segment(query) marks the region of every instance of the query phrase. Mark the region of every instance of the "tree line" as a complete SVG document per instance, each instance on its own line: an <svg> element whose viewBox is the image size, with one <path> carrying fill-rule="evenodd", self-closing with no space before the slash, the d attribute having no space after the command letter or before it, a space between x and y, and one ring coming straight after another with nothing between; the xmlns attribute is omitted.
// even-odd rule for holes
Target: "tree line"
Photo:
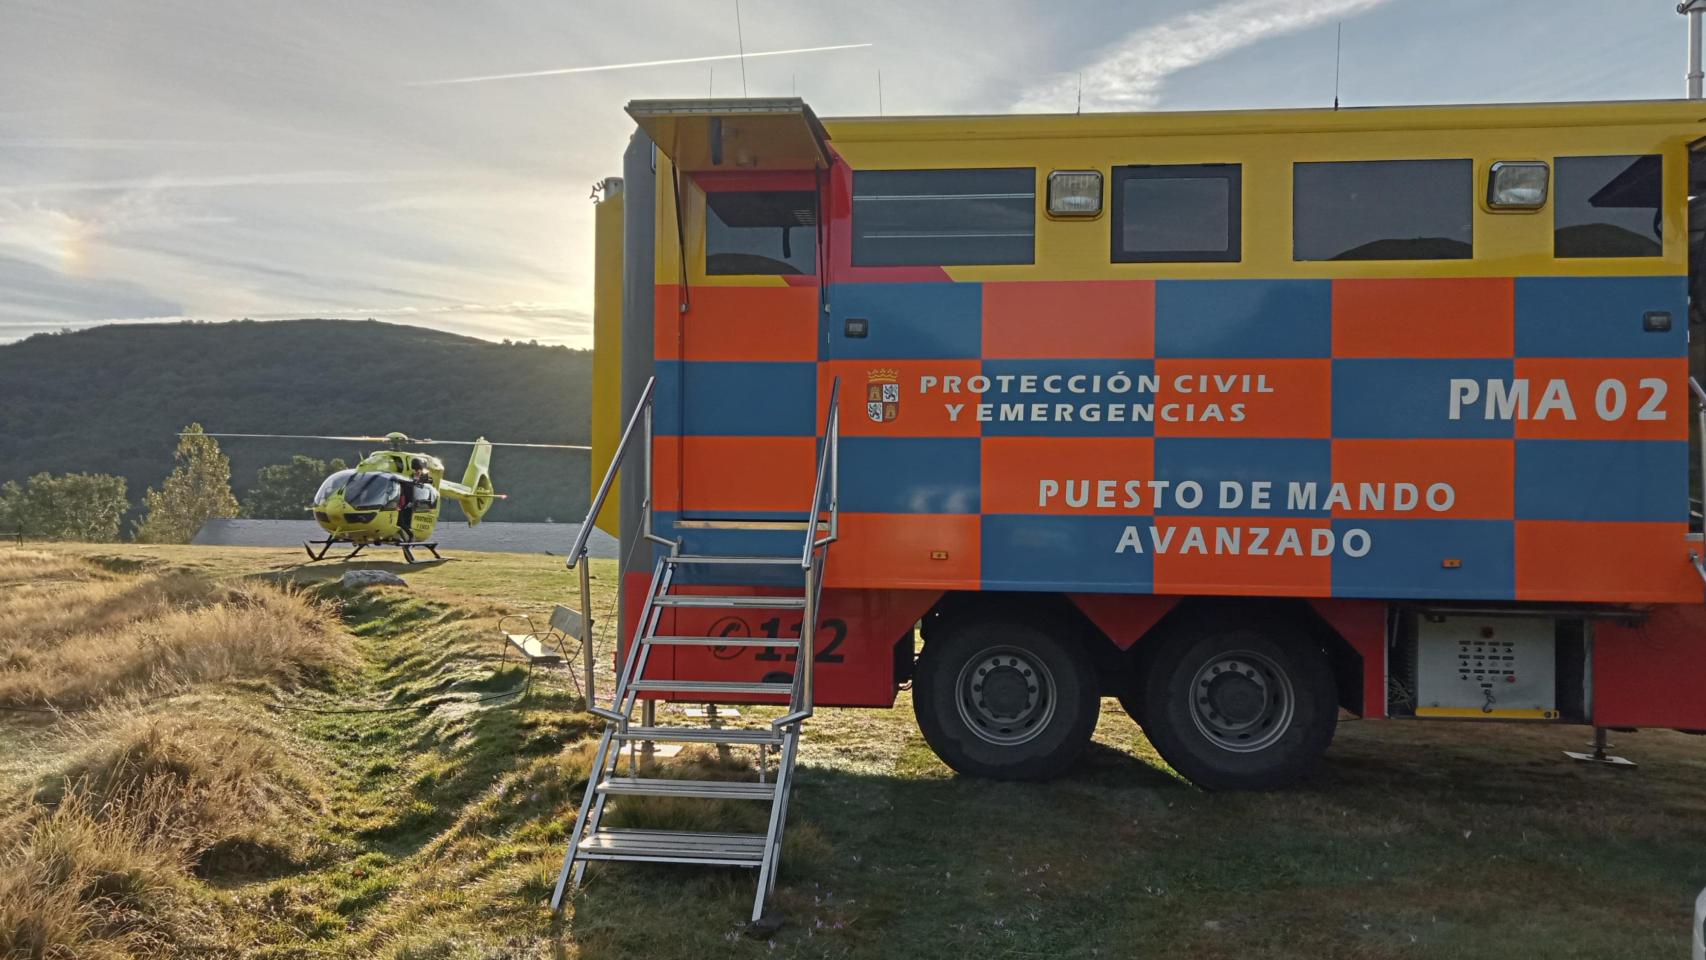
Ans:
<svg viewBox="0 0 1706 960"><path fill-rule="evenodd" d="M144 491L141 516L132 522L131 536L139 543L188 543L207 520L219 518L304 519L314 494L325 476L348 467L342 459L323 460L298 454L287 462L260 467L255 482L239 502L232 489L230 461L198 423L185 427L174 454L174 466L159 487ZM131 507L125 478L107 474L41 472L25 480L0 483L0 535L21 534L26 540L119 541L125 516Z"/></svg>

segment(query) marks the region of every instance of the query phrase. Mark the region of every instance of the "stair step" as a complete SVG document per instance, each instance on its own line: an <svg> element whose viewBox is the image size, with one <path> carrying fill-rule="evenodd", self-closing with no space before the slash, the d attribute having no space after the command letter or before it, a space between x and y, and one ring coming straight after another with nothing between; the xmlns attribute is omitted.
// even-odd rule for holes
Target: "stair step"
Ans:
<svg viewBox="0 0 1706 960"><path fill-rule="evenodd" d="M769 729L727 728L703 728L668 726L654 727L632 726L624 731L617 731L614 738L625 741L655 741L685 743L707 743L737 745L765 745L780 746L783 741L782 735Z"/></svg>
<svg viewBox="0 0 1706 960"><path fill-rule="evenodd" d="M670 680L648 680L632 681L629 685L630 690L675 692L685 694L744 694L788 696L791 692L792 683Z"/></svg>
<svg viewBox="0 0 1706 960"><path fill-rule="evenodd" d="M799 556L688 555L678 555L666 558L669 563L680 565L685 564L764 565L792 565L797 567L801 565Z"/></svg>
<svg viewBox="0 0 1706 960"><path fill-rule="evenodd" d="M654 598L654 602L661 606L684 607L775 609L803 609L806 599L801 596L706 595L702 594L670 594Z"/></svg>
<svg viewBox="0 0 1706 960"><path fill-rule="evenodd" d="M598 785L598 791L610 795L685 797L709 799L772 800L775 794L775 782L765 783L738 781L711 781L659 778L609 777Z"/></svg>
<svg viewBox="0 0 1706 960"><path fill-rule="evenodd" d="M799 638L733 637L675 636L647 636L644 641L651 644L689 646L765 647L790 650L799 649Z"/></svg>
<svg viewBox="0 0 1706 960"><path fill-rule="evenodd" d="M580 857L591 860L623 860L696 863L717 865L758 866L763 861L765 842L764 835L604 828L583 839L578 847Z"/></svg>

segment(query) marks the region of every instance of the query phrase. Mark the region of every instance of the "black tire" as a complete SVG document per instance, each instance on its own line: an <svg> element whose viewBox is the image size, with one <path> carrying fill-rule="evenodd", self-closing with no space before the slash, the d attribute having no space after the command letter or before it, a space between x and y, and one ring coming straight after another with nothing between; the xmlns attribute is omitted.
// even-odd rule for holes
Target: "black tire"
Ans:
<svg viewBox="0 0 1706 960"><path fill-rule="evenodd" d="M1093 734L1101 706L1094 665L1080 644L1025 622L976 619L943 626L928 639L916 665L913 699L916 718L923 735L938 757L959 773L1002 780L1040 780L1061 774L1078 758Z"/></svg>
<svg viewBox="0 0 1706 960"><path fill-rule="evenodd" d="M1323 756L1335 732L1338 708L1334 676L1327 654L1305 636L1272 632L1244 625L1179 633L1161 640L1143 680L1141 727L1163 758L1183 777L1209 790L1259 790L1286 786L1308 773Z"/></svg>

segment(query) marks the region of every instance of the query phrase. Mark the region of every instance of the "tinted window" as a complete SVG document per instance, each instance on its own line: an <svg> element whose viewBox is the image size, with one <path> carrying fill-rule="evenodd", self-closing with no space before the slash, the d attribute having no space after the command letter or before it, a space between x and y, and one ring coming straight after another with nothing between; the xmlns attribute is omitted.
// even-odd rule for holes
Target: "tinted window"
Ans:
<svg viewBox="0 0 1706 960"><path fill-rule="evenodd" d="M330 474L316 492L313 502L315 506L322 505L334 494L343 489L355 472L353 469L346 469Z"/></svg>
<svg viewBox="0 0 1706 960"><path fill-rule="evenodd" d="M1554 253L1556 257L1641 257L1662 255L1662 158L1657 155L1635 156L1558 157L1554 201Z"/></svg>
<svg viewBox="0 0 1706 960"><path fill-rule="evenodd" d="M863 266L1004 264L1034 263L1035 203L1035 169L997 169L906 171L855 171L853 214L853 264Z"/></svg>
<svg viewBox="0 0 1706 960"><path fill-rule="evenodd" d="M706 274L711 275L807 275L816 273L816 196L812 191L711 191L706 193Z"/></svg>
<svg viewBox="0 0 1706 960"><path fill-rule="evenodd" d="M1470 159L1299 163L1294 166L1294 260L1411 260L1466 259L1472 256L1473 169Z"/></svg>
<svg viewBox="0 0 1706 960"><path fill-rule="evenodd" d="M1113 238L1112 259L1117 262L1190 261L1234 261L1239 259L1240 167L1233 164L1124 167L1113 169Z"/></svg>
<svg viewBox="0 0 1706 960"><path fill-rule="evenodd" d="M394 475L374 472L362 472L353 477L344 489L345 503L352 508L363 509L383 508L398 498L401 488L401 478Z"/></svg>

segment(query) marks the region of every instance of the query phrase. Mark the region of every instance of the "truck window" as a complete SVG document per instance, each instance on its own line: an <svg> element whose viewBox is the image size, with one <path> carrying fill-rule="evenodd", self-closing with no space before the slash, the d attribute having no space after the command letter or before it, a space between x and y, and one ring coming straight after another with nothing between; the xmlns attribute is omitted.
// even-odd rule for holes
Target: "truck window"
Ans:
<svg viewBox="0 0 1706 960"><path fill-rule="evenodd" d="M1556 161L1556 185L1554 201L1554 256L1560 258L1593 257L1653 257L1662 256L1662 157L1657 155L1559 157Z"/></svg>
<svg viewBox="0 0 1706 960"><path fill-rule="evenodd" d="M865 266L1034 264L1036 181L1035 168L986 169L855 171L853 186L853 265Z"/></svg>
<svg viewBox="0 0 1706 960"><path fill-rule="evenodd" d="M1112 261L1127 262L1236 261L1240 259L1241 166L1235 164L1122 166L1113 169Z"/></svg>
<svg viewBox="0 0 1706 960"><path fill-rule="evenodd" d="M1473 164L1469 159L1302 162L1294 165L1293 228L1293 259L1300 261L1343 260L1426 260L1467 259L1472 256Z"/></svg>
<svg viewBox="0 0 1706 960"><path fill-rule="evenodd" d="M816 272L816 195L811 191L710 191L706 193L706 275L810 275Z"/></svg>

